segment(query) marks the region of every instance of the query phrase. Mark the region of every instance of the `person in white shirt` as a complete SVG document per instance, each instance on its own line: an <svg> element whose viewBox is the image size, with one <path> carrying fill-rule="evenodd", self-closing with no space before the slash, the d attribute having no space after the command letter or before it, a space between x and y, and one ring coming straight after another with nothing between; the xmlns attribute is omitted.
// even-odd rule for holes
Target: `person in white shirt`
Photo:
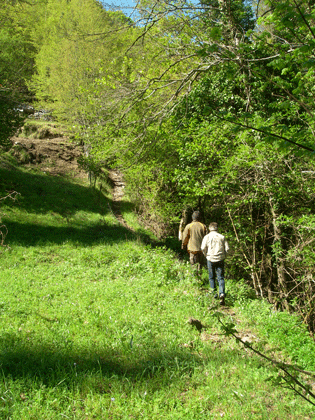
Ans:
<svg viewBox="0 0 315 420"><path fill-rule="evenodd" d="M219 290L220 304L223 305L225 304L225 291L224 268L224 261L229 250L229 246L224 236L217 232L218 224L212 221L209 226L209 232L203 239L201 246L202 251L206 257L209 276L210 290L211 288L214 295L216 291L216 285L215 281L216 279L219 286Z"/></svg>

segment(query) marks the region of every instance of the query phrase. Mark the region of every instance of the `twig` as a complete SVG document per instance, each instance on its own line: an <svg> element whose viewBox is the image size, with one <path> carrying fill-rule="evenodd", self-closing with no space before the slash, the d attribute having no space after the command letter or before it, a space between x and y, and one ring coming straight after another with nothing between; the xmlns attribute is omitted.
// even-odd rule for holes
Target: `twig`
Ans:
<svg viewBox="0 0 315 420"><path fill-rule="evenodd" d="M236 335L237 330L231 330L230 326L226 326L221 320L218 312L216 315L219 322L222 326L227 336L228 335L232 335L236 340L244 345L244 347L248 348L261 357L275 365L281 370L295 383L301 388L305 391L315 400L315 395L309 389L286 369L289 368L301 373L314 377L315 377L315 373L303 370L291 365L276 361L276 360L272 359L259 351L253 348L248 342L244 342L241 338ZM314 406L315 406L315 403L293 387L290 383L289 386L293 390L304 399ZM286 377L282 378L287 382Z"/></svg>

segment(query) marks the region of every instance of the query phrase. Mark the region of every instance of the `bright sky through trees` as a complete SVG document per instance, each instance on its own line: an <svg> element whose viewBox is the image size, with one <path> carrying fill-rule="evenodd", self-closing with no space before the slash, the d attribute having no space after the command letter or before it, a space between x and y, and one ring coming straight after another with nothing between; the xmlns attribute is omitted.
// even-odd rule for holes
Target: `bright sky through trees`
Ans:
<svg viewBox="0 0 315 420"><path fill-rule="evenodd" d="M136 2L132 0L113 0L105 1L101 0L101 3L104 4L104 5L106 9L121 10L128 16L132 15Z"/></svg>

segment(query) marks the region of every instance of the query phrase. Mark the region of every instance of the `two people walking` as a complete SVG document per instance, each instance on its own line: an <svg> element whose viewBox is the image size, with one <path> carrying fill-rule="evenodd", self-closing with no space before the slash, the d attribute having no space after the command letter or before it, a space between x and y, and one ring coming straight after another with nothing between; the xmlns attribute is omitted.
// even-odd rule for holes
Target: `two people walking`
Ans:
<svg viewBox="0 0 315 420"><path fill-rule="evenodd" d="M192 216L192 222L186 226L182 235L182 249L186 246L188 251L191 265L197 265L197 273L199 273L201 269L203 256L205 256L207 260L207 265L211 292L213 293L214 297L218 297L216 290L216 280L219 286L219 296L221 305L225 305L225 294L224 261L229 250L229 246L224 236L218 232L218 224L214 222L210 223L209 228L209 233L207 234L206 226L200 222L200 211L195 211Z"/></svg>

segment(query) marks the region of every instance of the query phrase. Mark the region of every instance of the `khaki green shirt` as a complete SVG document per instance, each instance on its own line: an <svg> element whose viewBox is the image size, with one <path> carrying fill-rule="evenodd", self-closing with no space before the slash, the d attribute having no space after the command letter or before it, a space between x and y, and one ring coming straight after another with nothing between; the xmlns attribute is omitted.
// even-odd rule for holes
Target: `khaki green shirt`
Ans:
<svg viewBox="0 0 315 420"><path fill-rule="evenodd" d="M184 230L183 235L183 246L187 245L187 250L190 252L200 252L201 250L201 245L203 238L206 234L206 226L202 223L198 221L193 221L193 222L187 225Z"/></svg>

